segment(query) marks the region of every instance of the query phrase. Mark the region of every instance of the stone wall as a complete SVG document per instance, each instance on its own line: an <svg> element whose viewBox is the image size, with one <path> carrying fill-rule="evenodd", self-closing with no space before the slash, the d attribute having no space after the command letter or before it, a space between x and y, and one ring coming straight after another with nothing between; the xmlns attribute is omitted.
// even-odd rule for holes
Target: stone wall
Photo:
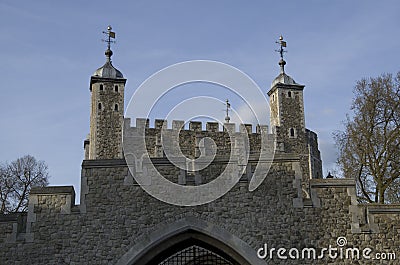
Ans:
<svg viewBox="0 0 400 265"><path fill-rule="evenodd" d="M347 246L362 248L369 247L375 251L396 252L400 256L400 207L395 205L357 205L354 180L345 179L316 179L310 181L311 193L309 199L301 196L302 192L298 180L300 160L294 156L282 156L278 155L267 177L257 190L248 192L248 182L245 178L224 196L208 204L192 207L182 207L166 204L152 197L133 181L127 183L126 179L131 178L124 160L85 160L82 165L82 184L81 205L74 205L74 192L72 187L52 187L32 189L25 229L18 231L18 226L22 227L23 219L9 216L0 218L0 264L129 264L168 239L168 235L172 235L186 227L220 239L245 258L249 264L267 264L261 259L257 258L256 251L267 243L269 248L311 248L336 247L337 237L347 237ZM275 255L272 261L264 260L271 264L398 264L398 261L380 262L369 260L354 261L345 259L301 260L281 260ZM163 174L177 174L173 169L168 173L168 167Z"/></svg>
<svg viewBox="0 0 400 265"><path fill-rule="evenodd" d="M261 149L267 150L267 159L273 159L273 155L284 155L293 154L297 155L300 162L302 185L304 196L308 196L310 192L309 187L309 180L312 178L322 178L322 163L320 153L318 149L318 141L316 133L306 129L303 131L299 129L295 138L288 137L287 129L291 126L278 126L274 127L274 134L268 131L268 125L257 125L254 133L251 124L243 124L225 123L220 129L217 123L207 122L204 131L202 123L193 121L189 122L188 130L184 128L184 121L172 121L170 125L166 120L155 120L153 128L149 126L149 120L138 118L136 121L136 126L132 128L130 119L125 119L124 130L125 137L132 137L141 138L140 135L145 135L145 141L147 152L150 157L166 157L164 147L170 146L169 150L172 150L173 156L179 156L178 151L181 151L183 155L189 158L198 158L200 153L211 154L211 149L216 149L214 161L225 161L223 167L229 159L229 154L237 152L242 153L243 156L246 151L255 162L246 169L248 171L254 171L255 166L260 155ZM198 175L202 179L197 183L202 183L214 179L213 174L202 172ZM179 179L179 169L176 176L166 178L180 184ZM298 95L293 92L293 98L287 99L298 103ZM245 144L239 147L238 139L244 139ZM168 143L169 141L180 143L172 147ZM132 144L137 150L140 143ZM211 166L206 169L210 171L216 171ZM300 121L298 123L295 128L302 126ZM139 158L142 154L134 154ZM264 140L261 139L264 134ZM248 147L246 142L248 139ZM293 112L296 112L295 107Z"/></svg>
<svg viewBox="0 0 400 265"><path fill-rule="evenodd" d="M174 132L179 135L179 146L184 156L191 158L195 158L199 156L200 141L205 138L210 138L214 143L213 145L211 141L204 143L205 151L207 152L212 148L216 148L216 156L225 157L230 154L232 141L229 131L233 136L237 133L247 133L247 136L249 144L249 152L252 154L256 154L260 152L261 146L260 130L268 130L267 125L256 125L256 132L253 133L253 128L251 124L242 124L238 125L233 123L225 123L221 129L219 128L219 124L215 122L206 122L206 130L202 130L202 123L197 121L189 121L189 129L184 129L184 121L175 120L171 122L171 127L168 126L168 121L164 120L155 120L155 126L150 128L148 120L139 118L136 122L136 127L130 127L131 119L125 119L125 130L140 128L138 129L144 128L145 130L146 148L150 157L164 157L165 155L162 151L163 146L162 137L162 129L164 128L166 133ZM270 133L270 143L273 145L274 136Z"/></svg>
<svg viewBox="0 0 400 265"><path fill-rule="evenodd" d="M123 121L124 99L124 85L125 79L119 80L109 80L103 79L98 82L96 78L92 78L91 91L92 93L91 102L89 154L89 159L107 159L122 158L122 129Z"/></svg>

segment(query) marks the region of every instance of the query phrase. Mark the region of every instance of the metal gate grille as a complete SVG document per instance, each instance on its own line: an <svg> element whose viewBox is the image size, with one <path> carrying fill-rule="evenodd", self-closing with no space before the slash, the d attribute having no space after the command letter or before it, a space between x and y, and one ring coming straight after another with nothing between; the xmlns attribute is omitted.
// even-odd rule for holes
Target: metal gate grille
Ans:
<svg viewBox="0 0 400 265"><path fill-rule="evenodd" d="M236 265L217 254L209 250L196 245L193 245L177 252L171 256L162 261L157 265Z"/></svg>

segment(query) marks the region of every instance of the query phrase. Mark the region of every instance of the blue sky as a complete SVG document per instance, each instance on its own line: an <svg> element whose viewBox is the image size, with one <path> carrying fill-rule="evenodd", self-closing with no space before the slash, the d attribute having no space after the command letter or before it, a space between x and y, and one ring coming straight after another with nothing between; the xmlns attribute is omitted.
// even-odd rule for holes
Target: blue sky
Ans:
<svg viewBox="0 0 400 265"><path fill-rule="evenodd" d="M318 133L325 174L334 167L336 153L331 132L342 128L342 122L349 111L354 83L361 78L400 71L400 45L400 1L175 1L16 1L0 0L0 59L1 86L0 109L1 128L0 133L0 161L11 161L28 153L48 163L51 176L50 185L74 185L78 194L80 189L80 167L83 157L83 141L89 131L90 97L89 80L94 71L104 63L105 44L101 42L102 32L110 23L117 34L117 43L113 47L113 64L127 77L126 104L138 86L152 74L172 64L184 61L200 59L220 61L241 69L267 92L272 81L279 73L277 48L275 42L282 33L288 44L288 53L284 56L287 62L286 71L298 82L306 86L304 91L306 126ZM211 93L212 88L199 86L190 93L204 89L201 94Z"/></svg>

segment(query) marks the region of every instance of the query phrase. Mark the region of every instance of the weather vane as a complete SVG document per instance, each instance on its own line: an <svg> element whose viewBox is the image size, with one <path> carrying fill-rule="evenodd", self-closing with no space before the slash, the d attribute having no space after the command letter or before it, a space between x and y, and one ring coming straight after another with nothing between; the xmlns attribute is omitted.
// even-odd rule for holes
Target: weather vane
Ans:
<svg viewBox="0 0 400 265"><path fill-rule="evenodd" d="M287 45L286 41L283 40L283 36L282 35L279 37L279 41L276 41L276 43L280 45L280 49L279 50L275 50L275 51L280 53L281 58L283 61L283 54L288 51L284 50L285 47L286 49Z"/></svg>
<svg viewBox="0 0 400 265"><path fill-rule="evenodd" d="M103 42L107 42L107 47L109 51L110 49L110 45L111 43L115 43L115 41L110 39L115 39L115 32L111 31L112 29L113 28L109 25L107 28L107 31L103 31L103 35L104 33L107 37L106 39L102 39Z"/></svg>
<svg viewBox="0 0 400 265"><path fill-rule="evenodd" d="M229 113L231 106L228 99L226 99L226 115L225 119L226 123L229 123L230 120Z"/></svg>
<svg viewBox="0 0 400 265"><path fill-rule="evenodd" d="M280 53L281 61L280 59L279 64L281 68L281 73L284 73L284 67L286 63L284 59L283 58L283 54L288 51L284 50L287 46L287 45L286 41L283 40L283 36L282 35L279 37L279 41L276 41L276 43L280 45L280 49L275 51Z"/></svg>

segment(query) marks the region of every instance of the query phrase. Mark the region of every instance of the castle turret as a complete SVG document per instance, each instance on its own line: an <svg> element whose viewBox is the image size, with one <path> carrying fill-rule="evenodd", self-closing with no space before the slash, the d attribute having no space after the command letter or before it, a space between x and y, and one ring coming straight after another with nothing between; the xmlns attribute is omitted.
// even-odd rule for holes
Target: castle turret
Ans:
<svg viewBox="0 0 400 265"><path fill-rule="evenodd" d="M122 132L124 104L124 90L126 82L121 72L112 65L111 57L113 53L110 48L111 39L116 37L110 25L107 32L104 32L107 36L106 42L108 43L107 50L105 51L106 61L104 65L95 71L90 80L91 102L90 129L89 143L85 146L90 148L86 159L109 159L122 158Z"/></svg>
<svg viewBox="0 0 400 265"><path fill-rule="evenodd" d="M286 43L281 36L279 43L281 47L279 51L281 55L281 58L279 62L280 68L280 73L274 80L268 93L270 100L271 115L270 118L271 127L276 131L278 142L284 143L285 152L299 152L299 143L304 142L305 132L305 123L303 97L303 92L304 86L295 82L293 78L286 74L284 68L286 64L283 58L284 49L282 48L286 47Z"/></svg>
<svg viewBox="0 0 400 265"><path fill-rule="evenodd" d="M303 91L305 86L297 83L292 77L285 73L285 68L286 62L283 58L284 48L286 47L286 43L281 36L278 42L280 46L279 52L281 57L279 63L280 69L280 73L274 80L268 93L270 100L270 123L276 137L278 151L282 151L286 153L298 154L303 162L303 175L304 179L315 178L322 178L322 164L318 148L317 135L305 127L304 103L303 98Z"/></svg>

